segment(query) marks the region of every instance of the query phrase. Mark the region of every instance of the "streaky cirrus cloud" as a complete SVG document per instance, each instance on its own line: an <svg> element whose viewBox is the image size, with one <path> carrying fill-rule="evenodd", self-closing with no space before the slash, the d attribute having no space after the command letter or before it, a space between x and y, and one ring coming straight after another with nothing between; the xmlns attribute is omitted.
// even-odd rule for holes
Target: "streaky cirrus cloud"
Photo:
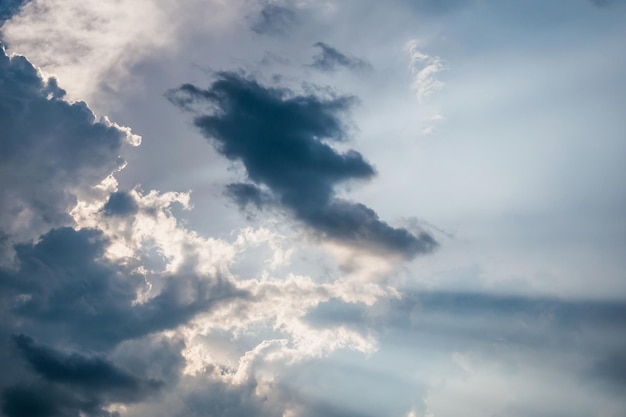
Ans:
<svg viewBox="0 0 626 417"><path fill-rule="evenodd" d="M359 71L370 70L373 67L368 62L362 59L346 55L335 48L323 42L317 42L312 46L319 48L320 50L318 54L314 56L313 62L310 66L319 70L329 72L335 71L342 67L352 70Z"/></svg>
<svg viewBox="0 0 626 417"><path fill-rule="evenodd" d="M358 152L352 150L342 153L334 149L328 142L344 141L346 135L340 114L348 110L354 99L346 96L325 98L312 95L297 95L291 90L266 87L255 80L232 72L217 73L217 79L206 90L188 83L168 93L169 100L180 108L192 111L196 104L213 106L213 113L196 115L194 123L221 154L230 160L242 162L251 184L230 186L228 190L237 202L268 206L268 191L273 197L272 203L288 210L293 216L321 236L376 251L402 255L408 258L431 251L438 245L433 237L422 231L417 237L404 228L395 228L380 220L376 212L365 205L344 200L335 195L335 186L346 181L371 179L376 171ZM266 193L259 186L268 187Z"/></svg>
<svg viewBox="0 0 626 417"><path fill-rule="evenodd" d="M429 96L434 92L442 88L445 84L436 77L438 73L446 69L446 66L440 57L429 55L419 50L420 43L416 40L411 40L405 45L410 58L409 68L413 77L413 81L410 88L413 89L420 100Z"/></svg>

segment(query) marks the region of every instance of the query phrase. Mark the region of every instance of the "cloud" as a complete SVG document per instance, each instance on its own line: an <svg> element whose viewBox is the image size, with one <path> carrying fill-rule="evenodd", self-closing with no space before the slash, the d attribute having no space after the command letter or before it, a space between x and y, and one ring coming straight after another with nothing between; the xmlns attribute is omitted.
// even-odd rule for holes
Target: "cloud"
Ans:
<svg viewBox="0 0 626 417"><path fill-rule="evenodd" d="M180 14L171 12L174 6L180 9L178 3L170 1L136 0L130 3L108 3L95 0L30 0L22 9L21 13L15 16L2 27L2 37L13 50L28 57L30 61L48 73L56 75L63 85L68 86L68 95L73 100L86 100L93 104L96 98L106 98L106 93L117 92L123 81L130 76L130 67L141 59L162 48L167 48L175 38L174 33L178 27Z"/></svg>
<svg viewBox="0 0 626 417"><path fill-rule="evenodd" d="M167 329L172 329L188 321L198 313L210 310L211 306L229 298L244 295L225 280L215 277L200 278L190 274L162 279L161 289L142 302L138 302L137 296L146 285L144 276L129 271L121 265L102 260L106 241L100 231L84 229L77 231L71 228L53 229L36 243L19 245L16 249L20 268L16 271L0 271L0 286L7 304L12 306L8 312L20 322L20 331L55 337L66 337L88 347L101 348L112 347L124 340L136 338Z"/></svg>
<svg viewBox="0 0 626 417"><path fill-rule="evenodd" d="M86 355L79 352L65 352L37 343L31 338L24 335L13 336L14 346L21 357L25 360L27 367L21 375L14 375L13 384L2 389L2 411L9 417L34 416L74 416L80 413L89 416L98 416L111 415L104 409L108 403L134 403L156 394L164 387L164 381L141 377L117 366L103 355Z"/></svg>
<svg viewBox="0 0 626 417"><path fill-rule="evenodd" d="M447 68L439 56L431 56L424 53L419 50L419 41L415 40L411 40L406 44L406 49L409 54L410 60L409 68L413 77L413 82L410 87L415 91L417 96L420 100L431 95L434 92L442 88L444 84L436 78L436 75Z"/></svg>
<svg viewBox="0 0 626 417"><path fill-rule="evenodd" d="M3 0L0 4L0 26L7 20L8 20L14 15L18 13L20 9L28 0Z"/></svg>
<svg viewBox="0 0 626 417"><path fill-rule="evenodd" d="M259 13L252 27L252 30L257 33L263 35L272 35L276 36L288 33L296 22L296 14L292 9L271 3L264 6Z"/></svg>
<svg viewBox="0 0 626 417"><path fill-rule="evenodd" d="M171 102L184 109L191 110L196 103L207 104L216 110L210 114L197 115L195 124L221 154L232 161L240 161L246 169L247 177L255 185L243 187L239 185L230 188L239 202L260 202L258 190L252 187L262 185L269 189L278 203L320 236L348 243L372 250L403 255L408 258L431 251L438 245L431 236L423 232L415 236L405 229L392 227L380 220L374 211L362 204L350 202L336 197L334 187L344 181L371 179L375 174L374 168L354 149L341 154L326 142L343 141L346 135L339 114L348 110L354 99L347 97L324 98L311 95L297 95L286 89L267 88L255 81L231 72L222 72L206 91L188 83L168 93Z"/></svg>
<svg viewBox="0 0 626 417"><path fill-rule="evenodd" d="M110 194L109 198L103 208L104 214L108 216L124 216L134 214L137 212L138 208L137 204L129 193L125 192L121 192L117 191Z"/></svg>
<svg viewBox="0 0 626 417"><path fill-rule="evenodd" d="M358 58L348 56L340 52L336 49L323 42L317 42L312 46L320 48L320 52L314 57L314 61L310 66L319 70L329 72L336 71L340 66L348 69L361 71L371 69L371 65L368 62Z"/></svg>
<svg viewBox="0 0 626 417"><path fill-rule="evenodd" d="M138 144L140 138L131 134L129 129L121 127L105 118L97 119L84 102L69 103L64 99L65 91L59 88L54 78L45 79L27 59L21 56L7 56L2 49L0 56L0 122L2 128L0 160L0 230L14 241L22 241L31 239L53 227L71 224L72 220L67 213L76 203L78 196L92 193L92 187L114 172L123 167L124 162L119 155L124 143Z"/></svg>
<svg viewBox="0 0 626 417"><path fill-rule="evenodd" d="M152 392L156 392L164 385L163 381L151 379L145 380L117 367L103 356L86 356L78 352L66 353L57 351L47 346L37 344L33 339L24 335L19 335L14 337L15 344L32 369L45 380L50 382L67 384L88 391L101 393L105 392L125 402L134 401Z"/></svg>
<svg viewBox="0 0 626 417"><path fill-rule="evenodd" d="M254 205L258 209L272 204L274 201L271 194L252 184L244 183L233 183L226 186L226 194L230 196L240 208L244 208L250 204Z"/></svg>

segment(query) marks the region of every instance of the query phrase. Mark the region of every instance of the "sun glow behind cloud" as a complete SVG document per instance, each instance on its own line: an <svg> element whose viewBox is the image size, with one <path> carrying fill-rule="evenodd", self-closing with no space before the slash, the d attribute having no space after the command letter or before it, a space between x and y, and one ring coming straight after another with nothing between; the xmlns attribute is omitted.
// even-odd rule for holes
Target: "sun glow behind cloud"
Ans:
<svg viewBox="0 0 626 417"><path fill-rule="evenodd" d="M443 417L460 415L623 415L624 348L623 213L622 156L624 61L614 62L622 5L584 2L566 10L537 2L522 6L490 5L470 1L369 3L368 13L357 0L319 2L194 1L181 5L167 0L107 3L64 0L35 0L10 6L1 34L9 49L0 59L0 167L3 186L0 195L0 306L0 359L8 368L0 377L3 416L103 416L378 415ZM581 55L595 58L562 75ZM543 14L531 23L518 7ZM518 35L533 26L542 39ZM571 37L583 30L585 43Z"/></svg>

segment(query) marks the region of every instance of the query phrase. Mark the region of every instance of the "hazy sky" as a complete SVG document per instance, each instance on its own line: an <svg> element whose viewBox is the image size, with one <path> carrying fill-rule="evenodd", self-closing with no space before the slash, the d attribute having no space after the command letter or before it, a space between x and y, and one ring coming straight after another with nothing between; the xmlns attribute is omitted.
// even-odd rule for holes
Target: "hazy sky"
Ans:
<svg viewBox="0 0 626 417"><path fill-rule="evenodd" d="M0 0L0 364L1 411L5 417L87 416L128 417L260 416L299 417L624 417L626 411L626 2L619 0L494 1L490 0L116 0Z"/></svg>

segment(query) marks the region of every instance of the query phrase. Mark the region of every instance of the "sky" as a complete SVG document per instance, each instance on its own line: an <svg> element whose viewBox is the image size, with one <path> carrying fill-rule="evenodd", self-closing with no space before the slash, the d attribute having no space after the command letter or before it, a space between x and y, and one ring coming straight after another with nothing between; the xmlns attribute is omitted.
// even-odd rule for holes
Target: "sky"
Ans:
<svg viewBox="0 0 626 417"><path fill-rule="evenodd" d="M626 413L626 103L626 2L622 0L391 0L384 2L369 0L0 0L0 364L0 411L4 417L500 417L623 417Z"/></svg>

